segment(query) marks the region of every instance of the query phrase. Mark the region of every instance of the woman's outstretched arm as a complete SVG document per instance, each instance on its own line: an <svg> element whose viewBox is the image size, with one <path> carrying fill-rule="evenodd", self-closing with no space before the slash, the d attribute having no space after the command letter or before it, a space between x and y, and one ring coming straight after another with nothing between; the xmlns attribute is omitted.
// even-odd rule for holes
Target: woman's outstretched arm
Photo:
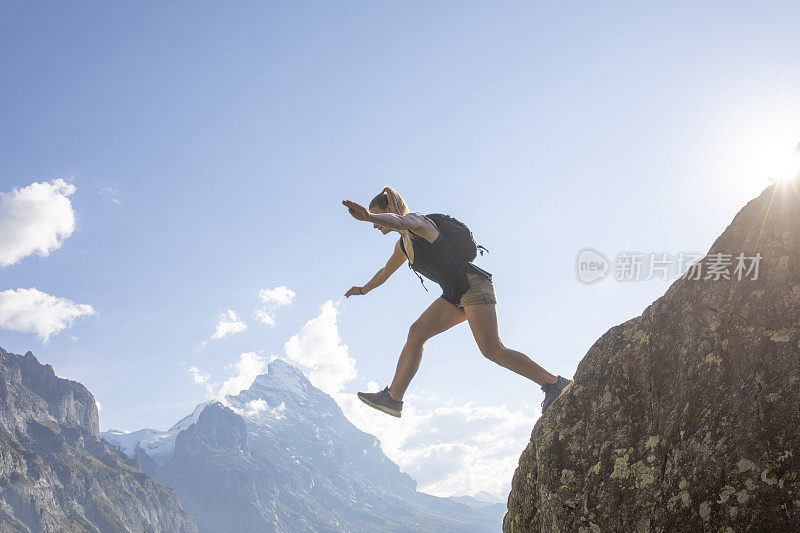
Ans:
<svg viewBox="0 0 800 533"><path fill-rule="evenodd" d="M354 286L344 296L348 297L352 295L362 295L379 286L385 282L404 262L406 257L402 250L399 239L393 253L384 267L379 270L373 277L373 278L364 285L360 287Z"/></svg>
<svg viewBox="0 0 800 533"><path fill-rule="evenodd" d="M391 213L372 213L362 206L349 200L346 200L341 203L346 206L351 215L358 220L371 222L380 226L395 230L410 230L426 239L432 243L438 236L438 229L425 217L415 213L410 213L401 216Z"/></svg>

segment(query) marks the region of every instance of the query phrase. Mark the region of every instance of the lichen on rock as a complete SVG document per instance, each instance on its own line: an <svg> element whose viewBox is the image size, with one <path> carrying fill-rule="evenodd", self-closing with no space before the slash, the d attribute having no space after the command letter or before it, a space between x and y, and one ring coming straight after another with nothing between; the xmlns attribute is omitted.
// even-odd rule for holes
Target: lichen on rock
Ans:
<svg viewBox="0 0 800 533"><path fill-rule="evenodd" d="M575 385L538 420L514 476L503 526L504 532L547 531L800 531L800 283L800 194L797 183L785 182L771 186L741 210L701 262L706 263L713 254L761 255L758 279L678 280L638 317L610 329L589 350L574 375Z"/></svg>

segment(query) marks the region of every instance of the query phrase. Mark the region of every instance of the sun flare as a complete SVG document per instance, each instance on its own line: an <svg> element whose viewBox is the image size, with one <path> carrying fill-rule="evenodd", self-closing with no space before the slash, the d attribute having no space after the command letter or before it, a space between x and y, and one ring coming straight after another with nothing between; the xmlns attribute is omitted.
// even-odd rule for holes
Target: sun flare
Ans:
<svg viewBox="0 0 800 533"><path fill-rule="evenodd" d="M793 143L787 139L783 139L770 145L758 146L752 155L753 167L753 172L761 172L770 181L777 181L794 178L800 173L800 145Z"/></svg>
<svg viewBox="0 0 800 533"><path fill-rule="evenodd" d="M732 166L729 170L730 185L734 189L755 195L771 183L798 178L800 174L800 131L796 128L778 128L772 126L752 130L745 136L734 141L729 148L729 162Z"/></svg>

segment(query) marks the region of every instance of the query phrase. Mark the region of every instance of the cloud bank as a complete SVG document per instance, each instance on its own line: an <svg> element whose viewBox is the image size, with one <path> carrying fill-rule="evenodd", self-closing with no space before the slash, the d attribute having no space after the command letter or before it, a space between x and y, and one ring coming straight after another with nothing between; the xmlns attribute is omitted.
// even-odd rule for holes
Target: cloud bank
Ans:
<svg viewBox="0 0 800 533"><path fill-rule="evenodd" d="M418 482L418 490L438 496L473 495L482 491L503 499L507 494L520 455L527 445L533 425L540 414L538 406L526 405L524 410L510 408L505 405L486 406L474 405L470 402L459 405L452 401L444 402L433 396L406 394L401 424L395 420L364 405L354 394L342 393L333 395L348 419L360 429L376 436L381 442L384 453Z"/></svg>
<svg viewBox="0 0 800 533"><path fill-rule="evenodd" d="M5 267L12 265L33 254L44 257L48 256L51 250L60 248L63 243L75 230L75 215L69 197L76 191L75 187L61 179L56 179L49 182L36 182L24 188L14 189L8 193L0 193L0 266Z"/></svg>

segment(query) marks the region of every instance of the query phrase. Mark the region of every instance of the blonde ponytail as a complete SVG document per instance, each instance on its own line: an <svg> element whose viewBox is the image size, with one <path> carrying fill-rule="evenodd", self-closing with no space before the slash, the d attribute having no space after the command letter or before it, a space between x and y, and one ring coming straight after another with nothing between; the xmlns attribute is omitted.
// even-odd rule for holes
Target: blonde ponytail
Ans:
<svg viewBox="0 0 800 533"><path fill-rule="evenodd" d="M398 215L402 216L408 213L408 208L403 198L397 191L387 185L381 192L373 198L369 205L369 209L372 209L376 207Z"/></svg>

